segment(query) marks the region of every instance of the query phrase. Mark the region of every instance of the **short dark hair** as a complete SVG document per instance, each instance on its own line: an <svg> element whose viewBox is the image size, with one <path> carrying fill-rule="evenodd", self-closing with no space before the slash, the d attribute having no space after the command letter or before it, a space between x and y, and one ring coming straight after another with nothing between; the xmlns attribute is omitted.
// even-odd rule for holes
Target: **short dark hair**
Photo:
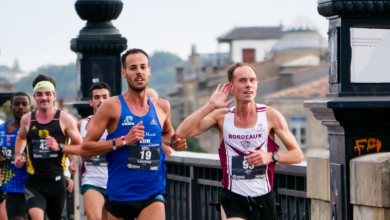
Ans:
<svg viewBox="0 0 390 220"><path fill-rule="evenodd" d="M13 104L13 100L15 96L26 96L28 99L29 104L31 104L30 96L26 93L22 92L18 92L14 93L11 97L11 106Z"/></svg>
<svg viewBox="0 0 390 220"><path fill-rule="evenodd" d="M111 94L111 89L109 85L107 83L103 82L99 82L99 83L92 84L92 85L89 90L90 94L90 99L92 99L92 96L93 90L100 89L107 89L109 93L110 96Z"/></svg>
<svg viewBox="0 0 390 220"><path fill-rule="evenodd" d="M239 62L237 63L236 63L230 66L227 71L228 79L229 82L232 82L233 81L233 77L234 75L233 76L235 69L237 69L239 67L247 66L253 69L253 70L256 74L255 68L251 65L252 64Z"/></svg>
<svg viewBox="0 0 390 220"><path fill-rule="evenodd" d="M121 58L122 64L122 68L125 69L125 65L126 57L130 54L142 53L143 54L147 57L149 63L149 57L147 53L143 50L138 48L133 48L128 50L123 54Z"/></svg>
<svg viewBox="0 0 390 220"><path fill-rule="evenodd" d="M40 74L33 80L32 85L33 89L34 88L36 84L37 84L42 81L47 81L51 82L54 86L55 89L56 87L56 83L54 79L50 77L45 75Z"/></svg>

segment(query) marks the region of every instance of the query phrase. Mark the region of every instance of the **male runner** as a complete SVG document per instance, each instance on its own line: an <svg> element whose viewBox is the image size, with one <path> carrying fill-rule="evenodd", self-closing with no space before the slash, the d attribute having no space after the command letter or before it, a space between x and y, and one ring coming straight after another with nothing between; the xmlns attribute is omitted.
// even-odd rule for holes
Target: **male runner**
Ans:
<svg viewBox="0 0 390 220"><path fill-rule="evenodd" d="M78 154L80 145L82 140L74 120L68 113L59 110L54 107L54 102L57 95L55 91L55 81L50 77L42 75L38 75L34 80L32 84L34 91L34 98L39 109L23 116L21 120L21 128L16 140L15 151L15 163L16 167L20 167L25 163L25 158L21 155L27 145L27 169L28 175L25 186L25 193L28 212L33 220L43 220L45 212L50 220L60 220L65 203L66 189L66 181L63 173L66 167L65 160L67 154ZM67 145L70 137L72 145Z"/></svg>
<svg viewBox="0 0 390 220"><path fill-rule="evenodd" d="M27 212L26 203L24 192L24 188L27 175L26 167L25 166L20 169L16 168L14 158L13 156L15 151L15 140L20 128L20 123L22 116L30 111L30 98L26 93L18 92L12 95L10 108L14 118L14 120L6 121L4 124L0 125L0 160L2 160L3 164L0 168L2 168L1 188L6 194L6 212L9 220L25 220Z"/></svg>
<svg viewBox="0 0 390 220"><path fill-rule="evenodd" d="M107 162L104 154L83 160L81 172L82 177L81 178L82 182L80 192L84 197L84 207L88 220L101 220L99 219L108 220L108 214L104 206L104 197L106 193L107 179L108 179ZM110 97L110 93L111 91L109 85L103 82L98 82L100 83L93 84L90 89L90 98L89 103L93 110L94 115L101 104ZM84 139L88 131L91 127L91 121L94 116L90 116L78 122L78 128L83 139ZM107 132L105 131L103 135L100 139L100 141L106 141Z"/></svg>
<svg viewBox="0 0 390 220"><path fill-rule="evenodd" d="M151 72L149 65L148 55L142 49L130 49L122 57L122 75L127 81L128 86L127 91L122 95L108 99L102 104L94 117L93 125L89 130L80 150L80 156L86 158L106 153L108 165L108 180L105 207L110 214L109 219L122 219L131 220L135 218L142 220L165 219L165 195L166 177L165 154L161 147L163 145L171 145L176 150L186 150L186 140L175 139L169 140L174 132L169 119L170 113L170 106L166 100L155 98L149 98L145 95ZM107 141L103 142L98 141L107 128Z"/></svg>
<svg viewBox="0 0 390 220"><path fill-rule="evenodd" d="M276 162L287 164L300 163L303 158L302 153L294 137L289 130L285 119L278 111L268 106L255 103L255 98L258 84L254 68L250 64L242 63L236 63L228 69L228 76L229 84L219 85L207 104L185 119L177 129L176 134L181 138L188 138L199 135L214 127L218 130L221 143L219 152L223 174L222 183L224 187L220 194L222 219L276 219L275 196L272 190L273 182L273 175ZM276 133L289 151L278 153L279 148L274 141ZM225 108L234 101L226 101L231 90L233 92L237 103L236 107L229 109Z"/></svg>

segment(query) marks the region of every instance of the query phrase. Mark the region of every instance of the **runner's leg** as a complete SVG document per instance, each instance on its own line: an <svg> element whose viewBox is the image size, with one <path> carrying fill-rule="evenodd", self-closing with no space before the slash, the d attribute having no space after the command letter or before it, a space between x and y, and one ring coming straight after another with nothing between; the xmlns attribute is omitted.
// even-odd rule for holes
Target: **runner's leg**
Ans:
<svg viewBox="0 0 390 220"><path fill-rule="evenodd" d="M31 207L28 211L31 218L31 220L44 220L44 212L41 208L33 207L32 209Z"/></svg>
<svg viewBox="0 0 390 220"><path fill-rule="evenodd" d="M6 202L6 200L3 200L0 204L0 220L7 220L7 215L5 206Z"/></svg>
<svg viewBox="0 0 390 220"><path fill-rule="evenodd" d="M137 219L138 220L165 220L165 205L163 202L155 201L157 202L153 202L153 203L142 210Z"/></svg>
<svg viewBox="0 0 390 220"><path fill-rule="evenodd" d="M107 220L107 211L104 210L106 209L102 210L102 209L104 205L104 199L103 195L99 192L95 190L91 189L88 189L84 194L84 208L86 212L88 220L100 220L105 218L102 218L103 212L105 211L106 215L106 216L105 220Z"/></svg>
<svg viewBox="0 0 390 220"><path fill-rule="evenodd" d="M106 207L103 207L102 212L102 220L108 220L108 211L104 208Z"/></svg>

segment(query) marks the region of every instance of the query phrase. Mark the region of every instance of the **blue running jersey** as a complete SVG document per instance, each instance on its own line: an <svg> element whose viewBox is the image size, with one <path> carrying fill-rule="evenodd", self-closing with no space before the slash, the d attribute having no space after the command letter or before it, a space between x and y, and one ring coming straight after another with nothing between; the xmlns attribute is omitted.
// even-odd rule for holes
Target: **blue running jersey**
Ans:
<svg viewBox="0 0 390 220"><path fill-rule="evenodd" d="M12 121L7 121L0 125L0 155L7 158L3 165L2 170L2 176L1 180L2 186L2 190L8 193L24 193L25 182L27 177L26 165L21 168L16 168L14 163L15 145L16 137L19 132L19 129L11 133L7 133L6 128L6 124Z"/></svg>
<svg viewBox="0 0 390 220"><path fill-rule="evenodd" d="M137 142L131 146L127 145L110 152L106 154L108 171L107 194L111 201L135 201L148 199L152 196L158 193L166 193L166 175L165 154L161 147L162 143L162 138L161 136L163 131L158 119L154 106L148 96L148 101L150 108L148 113L144 117L139 117L133 114L128 107L122 95L118 96L121 103L121 113L117 128L113 133L108 135L106 140L111 140L126 135L133 126L142 121L145 129L145 135L144 140Z"/></svg>

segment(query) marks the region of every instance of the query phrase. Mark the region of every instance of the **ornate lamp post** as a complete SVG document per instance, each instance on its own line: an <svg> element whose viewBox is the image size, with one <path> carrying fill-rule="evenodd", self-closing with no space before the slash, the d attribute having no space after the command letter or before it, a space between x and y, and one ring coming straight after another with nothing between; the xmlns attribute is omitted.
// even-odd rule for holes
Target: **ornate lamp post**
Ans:
<svg viewBox="0 0 390 220"><path fill-rule="evenodd" d="M85 117L92 114L92 109L87 102L89 99L89 89L92 84L98 82L105 82L111 87L112 95L117 95L121 94L121 76L120 72L121 68L120 54L127 48L127 39L121 36L118 29L112 25L111 20L118 18L123 8L123 4L121 0L76 0L75 7L77 13L82 20L87 20L86 26L80 30L78 37L71 40L71 50L77 53L77 71L78 93L77 101L73 103L67 103L77 109L80 116Z"/></svg>
<svg viewBox="0 0 390 220"><path fill-rule="evenodd" d="M350 174L349 161L361 155L380 152L390 152L390 118L389 114L390 106L390 80L383 72L387 65L386 56L382 56L382 51L388 41L386 34L390 29L390 1L336 0L318 0L318 13L329 20L329 91L328 98L319 100L308 101L304 103L305 108L310 108L316 118L322 122L328 129L330 140L330 194L331 201L330 208L333 219L352 219L353 215L352 206L350 202Z"/></svg>

